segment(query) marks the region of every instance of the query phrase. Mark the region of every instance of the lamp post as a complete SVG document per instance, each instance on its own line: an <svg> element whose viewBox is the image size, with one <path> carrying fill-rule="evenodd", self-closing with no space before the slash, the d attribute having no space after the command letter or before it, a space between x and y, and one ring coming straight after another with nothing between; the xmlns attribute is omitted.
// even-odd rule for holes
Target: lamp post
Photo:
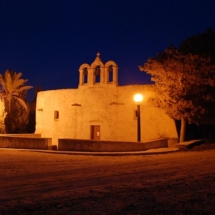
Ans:
<svg viewBox="0 0 215 215"><path fill-rule="evenodd" d="M136 111L137 115L137 141L140 142L141 140L141 123L140 108L140 104L143 100L143 98L142 94L135 94L134 97L134 101L136 102L137 106L137 113Z"/></svg>

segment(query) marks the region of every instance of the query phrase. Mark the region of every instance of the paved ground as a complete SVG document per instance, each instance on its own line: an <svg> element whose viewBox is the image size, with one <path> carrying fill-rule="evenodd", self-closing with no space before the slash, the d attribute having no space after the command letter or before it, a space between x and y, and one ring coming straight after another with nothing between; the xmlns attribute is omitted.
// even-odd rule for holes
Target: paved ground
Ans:
<svg viewBox="0 0 215 215"><path fill-rule="evenodd" d="M208 144L207 147L199 146L187 151L170 153L166 154L119 156L90 156L62 154L53 154L13 150L0 150L0 214L214 214L215 208L215 153L214 144Z"/></svg>

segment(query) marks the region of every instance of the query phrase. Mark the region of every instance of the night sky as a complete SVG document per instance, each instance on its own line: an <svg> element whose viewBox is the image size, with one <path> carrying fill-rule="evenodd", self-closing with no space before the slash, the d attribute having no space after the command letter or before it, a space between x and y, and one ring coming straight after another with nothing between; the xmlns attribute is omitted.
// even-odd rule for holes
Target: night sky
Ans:
<svg viewBox="0 0 215 215"><path fill-rule="evenodd" d="M153 57L159 52L171 45L177 46L185 39L198 33L202 33L208 28L215 30L215 0L209 0L133 0L131 1L125 0L12 0L0 0L0 73L3 74L6 69L11 69L17 72L23 72L23 79L28 79L27 85L39 86L44 90L67 88L77 88L79 75L78 68L83 63L91 64L94 60L97 52L101 52L101 58L104 63L109 60L115 61L119 67L119 85L132 84L145 84L150 83L150 77L144 73L139 71L138 66L143 64L149 57ZM32 99L34 92L33 88L29 92L28 97Z"/></svg>

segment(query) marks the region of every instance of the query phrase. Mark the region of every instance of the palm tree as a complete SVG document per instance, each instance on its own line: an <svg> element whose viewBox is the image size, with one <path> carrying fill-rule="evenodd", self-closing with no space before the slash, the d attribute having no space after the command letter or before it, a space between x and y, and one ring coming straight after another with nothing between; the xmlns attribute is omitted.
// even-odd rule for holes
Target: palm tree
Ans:
<svg viewBox="0 0 215 215"><path fill-rule="evenodd" d="M0 98L4 99L5 103L5 104L8 108L8 112L10 113L11 107L11 103L13 100L16 101L27 111L28 109L26 102L23 100L24 96L28 90L32 88L32 86L24 86L24 84L29 80L25 79L20 79L20 78L22 75L22 73L17 73L11 70L5 70L7 71L3 74L5 75L0 74L0 86L1 84L0 93Z"/></svg>

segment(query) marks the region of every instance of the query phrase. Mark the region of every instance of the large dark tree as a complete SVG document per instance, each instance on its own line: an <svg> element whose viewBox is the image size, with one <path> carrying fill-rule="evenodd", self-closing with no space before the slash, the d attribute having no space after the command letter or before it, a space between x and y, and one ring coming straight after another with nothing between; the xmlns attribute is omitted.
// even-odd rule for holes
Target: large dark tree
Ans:
<svg viewBox="0 0 215 215"><path fill-rule="evenodd" d="M183 41L181 45L179 47L180 52L181 52L185 54L191 53L189 54L196 54L205 57L211 57L213 62L215 61L215 33L212 28L208 28L204 33L197 33L196 35L189 37Z"/></svg>
<svg viewBox="0 0 215 215"><path fill-rule="evenodd" d="M180 52L184 53L185 54L196 54L203 57L210 57L213 63L215 63L215 33L211 27L204 32L202 33L197 33L196 35L189 37L183 41L181 45L179 47ZM204 133L204 137L211 139L212 135L215 139L214 131L215 133L215 128L214 123L215 125L214 118L214 104L212 100L209 100L211 101L207 103L207 118L206 122L204 119L203 123L207 122L205 123L207 124L201 125L201 129ZM210 93L210 97L215 98L215 89L209 85L208 86L204 88L204 90Z"/></svg>
<svg viewBox="0 0 215 215"><path fill-rule="evenodd" d="M215 90L215 65L212 59L209 55L201 55L192 53L184 52L173 47L169 47L164 53L159 53L155 58L151 58L142 66L140 66L140 70L145 72L151 75L156 87L158 97L154 100L154 104L164 109L169 116L175 119L181 119L181 125L180 142L184 141L185 135L186 122L199 124L200 123L206 123L210 121L212 115L215 116L214 106L215 102L214 94Z"/></svg>

